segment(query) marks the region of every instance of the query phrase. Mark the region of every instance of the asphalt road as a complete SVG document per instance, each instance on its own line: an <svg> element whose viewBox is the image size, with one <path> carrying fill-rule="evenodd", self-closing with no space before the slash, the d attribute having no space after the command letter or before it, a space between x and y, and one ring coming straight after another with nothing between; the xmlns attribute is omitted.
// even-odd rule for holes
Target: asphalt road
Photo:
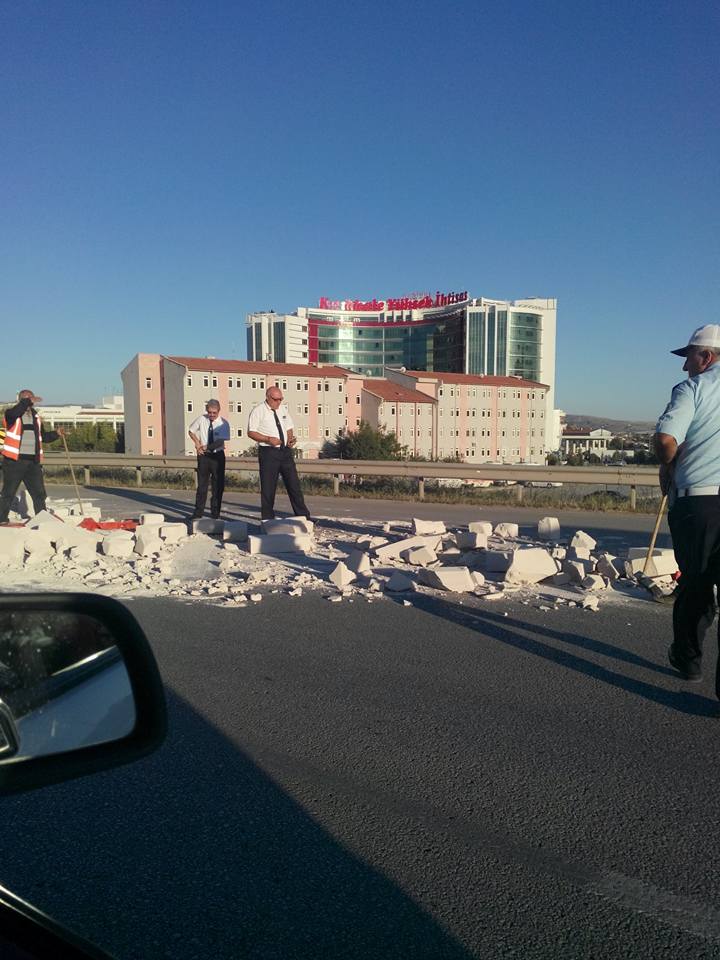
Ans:
<svg viewBox="0 0 720 960"><path fill-rule="evenodd" d="M298 600L278 595L241 611L149 599L129 603L150 636L168 689L171 734L160 751L136 765L3 801L2 883L122 958L283 958L697 958L720 958L720 839L717 822L718 775L713 761L720 708L713 694L714 647L704 684L688 688L665 662L672 610L641 599L604 604L598 615L571 608L548 612L513 598L482 607L457 598L414 597L410 608L394 602L331 604L312 594ZM600 515L577 525L621 536L616 515ZM632 540L650 527L653 519L624 516L624 536ZM429 516L448 507L390 504Z"/></svg>

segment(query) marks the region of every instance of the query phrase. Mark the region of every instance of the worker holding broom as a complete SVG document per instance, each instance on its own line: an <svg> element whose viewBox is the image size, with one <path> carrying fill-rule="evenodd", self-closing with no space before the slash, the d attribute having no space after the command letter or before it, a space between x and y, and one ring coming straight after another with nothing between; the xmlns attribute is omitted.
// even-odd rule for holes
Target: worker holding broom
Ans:
<svg viewBox="0 0 720 960"><path fill-rule="evenodd" d="M0 524L7 523L12 502L21 484L23 482L32 500L36 514L46 508L46 493L42 468L43 452L43 442L50 443L65 435L61 427L54 431L46 431L34 406L41 402L41 398L34 395L33 391L25 389L18 392L18 404L5 410L4 417L5 436L2 448L3 483L0 495Z"/></svg>
<svg viewBox="0 0 720 960"><path fill-rule="evenodd" d="M702 678L703 639L715 616L714 588L720 584L720 363L720 325L710 323L695 330L686 346L671 352L686 359L683 368L689 378L674 387L670 402L658 420L655 437L655 449L660 465L660 485L664 494L668 494L670 507L668 516L674 550L680 573L673 610L673 641L668 652L669 661L686 681L699 682ZM720 699L720 661L716 675L716 693Z"/></svg>

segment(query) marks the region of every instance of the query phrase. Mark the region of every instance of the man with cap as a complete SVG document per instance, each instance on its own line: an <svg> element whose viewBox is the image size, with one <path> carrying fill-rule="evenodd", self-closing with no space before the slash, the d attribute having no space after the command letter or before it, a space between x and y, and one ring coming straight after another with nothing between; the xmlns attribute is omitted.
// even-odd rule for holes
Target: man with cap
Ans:
<svg viewBox="0 0 720 960"><path fill-rule="evenodd" d="M31 498L36 514L46 509L46 493L42 468L43 452L43 442L50 443L65 435L61 427L56 431L46 431L35 408L42 401L32 390L24 389L19 392L17 404L5 410L3 421L5 432L2 448L3 483L0 498L0 523L4 524L8 522L10 508L19 487L23 482Z"/></svg>
<svg viewBox="0 0 720 960"><path fill-rule="evenodd" d="M219 519L224 491L225 473L225 443L230 441L230 424L220 416L220 404L218 400L212 399L206 402L206 413L196 419L190 424L188 433L195 446L197 454L197 474L198 482L195 507L191 519L202 518L205 508L209 483L211 485L211 516L215 519Z"/></svg>
<svg viewBox="0 0 720 960"><path fill-rule="evenodd" d="M657 423L654 444L660 464L660 484L663 492L668 494L670 507L668 516L675 554L680 573L673 611L673 641L668 652L669 661L686 681L696 682L702 679L703 639L715 616L714 588L720 584L720 363L720 325L712 324L700 327L693 332L687 345L671 352L686 359L683 368L689 378L673 387L670 401ZM716 675L716 693L720 699L720 669Z"/></svg>
<svg viewBox="0 0 720 960"><path fill-rule="evenodd" d="M265 401L251 409L248 425L248 436L258 444L259 467L261 490L261 519L266 520L275 518L274 505L278 476L282 476L294 514L310 519L310 514L305 503L293 455L293 449L297 443L294 433L294 425L287 408L283 403L283 395L279 387L272 386L267 389Z"/></svg>

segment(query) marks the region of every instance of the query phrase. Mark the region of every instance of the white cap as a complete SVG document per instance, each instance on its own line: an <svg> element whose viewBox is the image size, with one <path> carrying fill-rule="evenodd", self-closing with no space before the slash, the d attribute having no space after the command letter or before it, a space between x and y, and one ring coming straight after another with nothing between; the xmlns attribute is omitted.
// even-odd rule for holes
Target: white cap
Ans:
<svg viewBox="0 0 720 960"><path fill-rule="evenodd" d="M687 356L688 352L691 347L706 347L720 352L720 325L716 324L709 324L697 328L692 334L686 346L670 352L679 356Z"/></svg>

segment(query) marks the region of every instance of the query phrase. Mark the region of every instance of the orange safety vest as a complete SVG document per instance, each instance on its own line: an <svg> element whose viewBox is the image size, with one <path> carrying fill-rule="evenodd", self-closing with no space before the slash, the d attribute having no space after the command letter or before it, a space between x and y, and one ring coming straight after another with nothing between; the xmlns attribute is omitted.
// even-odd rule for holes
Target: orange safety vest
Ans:
<svg viewBox="0 0 720 960"><path fill-rule="evenodd" d="M22 422L22 417L18 417L12 424L9 424L4 416L5 436L2 451L3 456L13 460L18 460L20 455L20 448L23 429ZM37 424L38 453L41 462L43 459L41 417L35 413Z"/></svg>

